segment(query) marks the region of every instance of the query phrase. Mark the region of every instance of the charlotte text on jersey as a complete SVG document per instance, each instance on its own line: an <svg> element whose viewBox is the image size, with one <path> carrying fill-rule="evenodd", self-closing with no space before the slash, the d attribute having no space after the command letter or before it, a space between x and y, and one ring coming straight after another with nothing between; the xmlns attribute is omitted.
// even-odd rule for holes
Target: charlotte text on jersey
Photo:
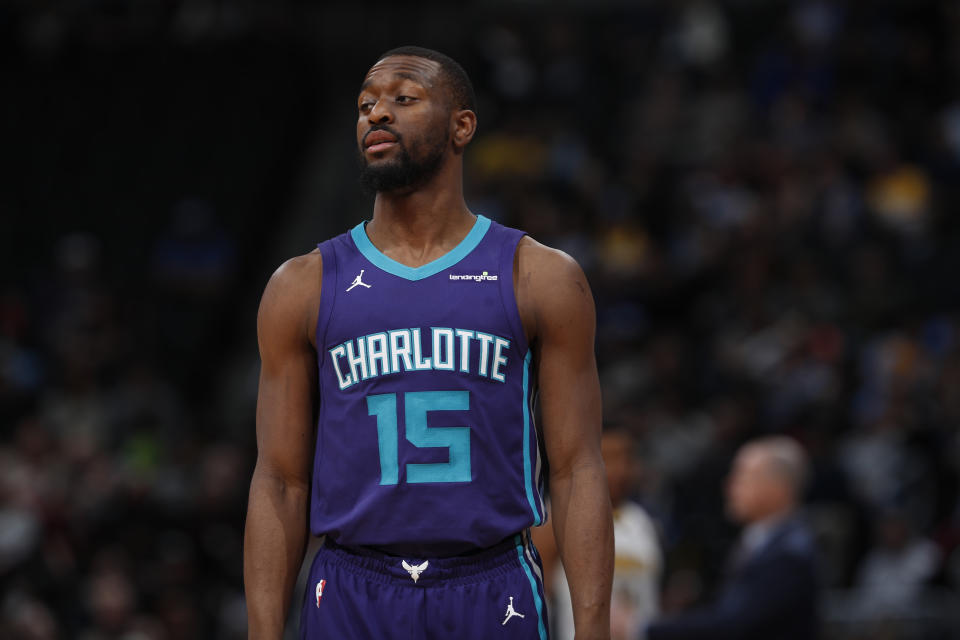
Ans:
<svg viewBox="0 0 960 640"><path fill-rule="evenodd" d="M502 383L506 381L504 370L507 364L507 353L511 343L505 338L480 331L452 328L432 327L430 340L432 357L425 357L420 328L396 329L351 339L328 350L341 391L372 377L405 372L441 370L480 375ZM471 351L476 351L476 358L471 358Z"/></svg>

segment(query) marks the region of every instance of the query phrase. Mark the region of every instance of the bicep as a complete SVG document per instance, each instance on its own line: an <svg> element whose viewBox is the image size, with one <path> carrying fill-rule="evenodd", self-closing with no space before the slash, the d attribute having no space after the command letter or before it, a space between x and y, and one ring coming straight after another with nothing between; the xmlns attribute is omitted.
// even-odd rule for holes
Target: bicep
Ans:
<svg viewBox="0 0 960 640"><path fill-rule="evenodd" d="M305 307L303 301L307 299L296 273L286 273L282 267L271 279L264 293L257 319L257 330L261 361L256 417L258 456L257 462L258 470L275 476L289 483L307 485L313 432L313 409L316 390L317 368L315 352L306 334Z"/></svg>

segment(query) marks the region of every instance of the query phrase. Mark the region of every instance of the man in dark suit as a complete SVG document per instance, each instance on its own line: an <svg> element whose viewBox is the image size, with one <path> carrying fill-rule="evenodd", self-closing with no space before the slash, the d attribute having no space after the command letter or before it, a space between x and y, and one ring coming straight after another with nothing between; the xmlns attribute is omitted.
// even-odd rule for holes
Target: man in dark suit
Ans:
<svg viewBox="0 0 960 640"><path fill-rule="evenodd" d="M646 629L646 640L694 640L704 638L715 640L811 640L817 636L817 598L816 555L811 533L796 512L806 474L806 457L798 443L786 437L770 437L749 442L738 451L727 487L727 508L730 518L744 525L740 540L731 557L728 574L713 605L654 623Z"/></svg>

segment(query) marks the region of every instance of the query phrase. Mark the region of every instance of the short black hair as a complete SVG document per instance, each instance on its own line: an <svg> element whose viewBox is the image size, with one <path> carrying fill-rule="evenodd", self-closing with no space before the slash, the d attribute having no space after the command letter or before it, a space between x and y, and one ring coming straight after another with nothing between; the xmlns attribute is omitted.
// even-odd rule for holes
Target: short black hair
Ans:
<svg viewBox="0 0 960 640"><path fill-rule="evenodd" d="M448 86L453 104L457 109L467 109L476 113L476 100L473 86L466 72L460 64L450 57L438 51L418 46L401 46L390 50L379 56L378 60L393 56L407 55L431 60L439 64L441 73Z"/></svg>

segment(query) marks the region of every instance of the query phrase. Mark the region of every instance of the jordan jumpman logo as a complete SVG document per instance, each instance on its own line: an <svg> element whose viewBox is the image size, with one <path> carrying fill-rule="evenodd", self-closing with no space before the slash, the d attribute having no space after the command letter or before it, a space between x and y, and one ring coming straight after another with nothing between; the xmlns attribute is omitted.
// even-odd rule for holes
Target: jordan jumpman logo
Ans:
<svg viewBox="0 0 960 640"><path fill-rule="evenodd" d="M365 270L362 269L359 275L355 278L350 286L346 289L347 293L357 286L361 286L367 288L371 288L371 286L363 282L362 281L362 277Z"/></svg>
<svg viewBox="0 0 960 640"><path fill-rule="evenodd" d="M502 626L506 624L513 616L519 617L524 619L525 615L518 612L514 609L513 604L513 599L512 595L509 599L509 603L507 607L506 613L506 617L502 623Z"/></svg>

